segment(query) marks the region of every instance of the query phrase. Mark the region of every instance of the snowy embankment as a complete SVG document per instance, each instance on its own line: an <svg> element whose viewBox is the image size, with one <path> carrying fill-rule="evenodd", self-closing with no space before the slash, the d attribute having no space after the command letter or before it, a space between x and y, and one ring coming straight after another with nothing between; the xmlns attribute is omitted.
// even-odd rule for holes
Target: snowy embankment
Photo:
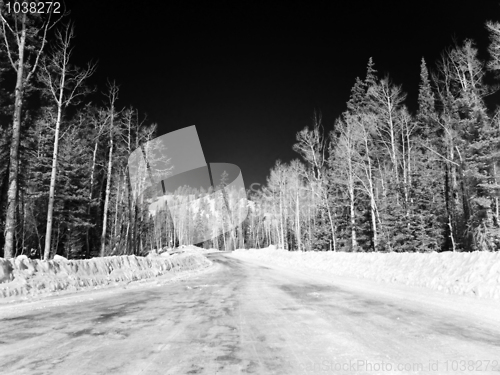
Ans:
<svg viewBox="0 0 500 375"><path fill-rule="evenodd" d="M424 287L452 294L472 296L482 298L500 300L500 252L482 252L460 253L447 252L439 253L358 253L332 252L291 252L270 247L263 249L237 250L232 254L238 257L259 260L269 264L274 264L310 272L319 271L338 276L346 276L370 279L379 282L389 282Z"/></svg>
<svg viewBox="0 0 500 375"><path fill-rule="evenodd" d="M169 273L204 268L209 266L213 263L199 252L191 251L170 256L150 256L146 257L126 256L114 256L84 260L67 260L61 257L48 261L29 259L25 256L20 256L14 259L7 260L0 258L0 298L4 297L45 294L62 290L75 291L90 288L116 284L122 282L128 282L160 276Z"/></svg>

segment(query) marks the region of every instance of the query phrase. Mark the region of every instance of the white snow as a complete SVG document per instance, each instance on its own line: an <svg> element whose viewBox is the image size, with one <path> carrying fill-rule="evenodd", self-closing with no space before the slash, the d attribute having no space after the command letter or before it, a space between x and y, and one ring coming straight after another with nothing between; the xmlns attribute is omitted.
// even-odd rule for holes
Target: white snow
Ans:
<svg viewBox="0 0 500 375"><path fill-rule="evenodd" d="M269 264L277 264L292 269L301 269L310 272L318 271L325 272L338 276L346 276L369 279L379 282L396 283L424 287L451 294L470 296L480 298L500 300L500 252L476 252L458 253L449 252L435 253L357 253L335 252L304 252L281 250L272 246L264 249L237 250L232 253L238 257L260 260Z"/></svg>
<svg viewBox="0 0 500 375"><path fill-rule="evenodd" d="M129 282L159 276L171 272L177 272L183 270L191 270L208 267L213 263L202 255L202 251L196 251L192 250L167 257L157 256L144 257L128 256L118 256L95 258L84 260L69 260L63 257L48 261L30 259L23 255L11 260L0 259L0 297L6 297L44 294L64 290L74 291L91 287L97 287L109 285L115 285L120 282Z"/></svg>

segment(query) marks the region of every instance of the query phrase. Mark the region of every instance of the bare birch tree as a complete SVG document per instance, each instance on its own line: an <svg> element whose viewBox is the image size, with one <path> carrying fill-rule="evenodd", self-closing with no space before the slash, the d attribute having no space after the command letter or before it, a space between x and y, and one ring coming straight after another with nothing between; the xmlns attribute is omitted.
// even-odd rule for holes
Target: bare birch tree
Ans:
<svg viewBox="0 0 500 375"><path fill-rule="evenodd" d="M38 67L40 59L47 41L47 32L57 21L53 22L52 13L45 14L15 13L6 13L3 0L0 4L0 18L3 47L7 51L8 60L16 75L16 80L14 92L14 99L12 129L12 136L10 146L7 203L5 230L4 258L9 258L13 256L15 230L16 226L16 211L18 199L19 149L21 134L21 120L24 95Z"/></svg>
<svg viewBox="0 0 500 375"><path fill-rule="evenodd" d="M107 227L107 223L109 206L111 187L112 172L114 151L114 138L117 132L114 121L116 117L115 105L118 98L119 87L114 82L112 83L108 83L108 91L107 95L109 103L109 126L108 130L109 138L109 148L108 159L107 174L104 206L103 219L101 238L101 249L100 254L102 258L105 254L106 239Z"/></svg>
<svg viewBox="0 0 500 375"><path fill-rule="evenodd" d="M336 226L333 209L330 204L330 201L327 190L327 176L325 172L325 168L327 160L327 143L323 134L322 117L315 112L313 120L314 124L312 129L306 128L297 133L297 142L293 147L294 151L298 152L308 164L309 168L305 176L309 182L309 186L314 194L319 198L326 210L331 230L333 246L333 250L336 251L337 239Z"/></svg>
<svg viewBox="0 0 500 375"><path fill-rule="evenodd" d="M358 246L356 227L356 216L355 211L356 189L357 182L356 178L359 174L358 166L357 162L359 161L358 154L362 141L362 131L358 122L354 121L352 115L346 115L343 119L338 121L336 129L338 129L339 135L334 145L332 145L332 154L330 168L336 168L336 174L339 174L342 181L337 181L345 185L348 194L349 204L350 230L351 244L351 251L356 251ZM335 137L334 132L329 135L332 139Z"/></svg>
<svg viewBox="0 0 500 375"><path fill-rule="evenodd" d="M59 144L61 124L63 116L63 111L71 104L78 104L82 97L90 91L84 85L85 80L93 74L95 70L95 64L88 64L87 69L81 69L70 64L72 52L71 42L74 37L74 28L71 24L67 24L62 31L57 30L54 46L47 57L42 58L38 78L46 89L45 93L55 105L57 113L55 121L54 132L54 146L52 160L47 217L47 222L44 253L44 259L47 260L51 258L51 241L57 170L58 148Z"/></svg>

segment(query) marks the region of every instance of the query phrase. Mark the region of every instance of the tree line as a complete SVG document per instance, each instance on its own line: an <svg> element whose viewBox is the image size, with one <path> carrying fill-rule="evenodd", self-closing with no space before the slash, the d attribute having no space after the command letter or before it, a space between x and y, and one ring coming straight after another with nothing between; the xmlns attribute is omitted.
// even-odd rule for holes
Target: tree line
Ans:
<svg viewBox="0 0 500 375"><path fill-rule="evenodd" d="M277 161L261 189L248 191L248 214L244 222L222 236L198 245L208 247L231 249L239 247L260 248L273 244L283 249L303 251L396 252L469 251L496 251L500 249L499 163L500 159L500 113L498 108L488 109L484 99L498 90L497 80L500 69L500 24L488 22L487 26L491 37L489 61L482 61L472 39L445 50L431 72L421 59L418 109L412 114L406 105L406 93L386 75L380 78L370 57L364 79L356 78L344 112L334 123L333 129L325 133L321 115L315 114L311 125L298 132L293 147L300 157L288 163ZM201 222L194 219L201 212L194 210L184 217L193 222L184 226L194 230ZM221 228L221 221L205 219L209 229ZM229 212L239 204L237 200L227 204Z"/></svg>
<svg viewBox="0 0 500 375"><path fill-rule="evenodd" d="M88 84L88 78L94 74L97 65L90 63L80 68L73 61L74 25L68 20L68 14L7 13L2 2L1 8L0 91L1 110L0 137L0 242L1 256L8 258L22 254L48 259L57 254L72 258L88 257L115 254L139 254L146 245L148 227L143 221L146 209L133 200L126 171L128 154L156 136L156 124L147 124L135 108L118 109L119 86L114 82L108 82L102 94Z"/></svg>
<svg viewBox="0 0 500 375"><path fill-rule="evenodd" d="M298 132L294 149L300 157L288 163L276 162L261 190L248 192L248 200L243 211L241 192L231 190L225 173L215 177L217 188L203 191L182 187L170 203L176 210L162 209L151 212L152 196L134 194L134 186L141 181L131 181L127 160L138 148L147 156L149 142L157 137L157 126L149 123L133 108L117 108L119 86L109 81L100 94L87 83L97 67L91 63L79 68L72 63L74 28L65 15L55 18L54 14L8 14L1 8L0 67L0 255L7 258L21 254L48 259L57 254L72 258L128 254L144 255L150 250L189 244L222 249L259 248L274 244L287 250L354 251L497 251L500 246L499 187L500 116L498 108L487 108L485 98L498 90L497 78L500 71L500 24L491 22L485 24L490 33L489 61L481 61L473 40L467 40L444 51L432 70L422 58L417 112L412 113L406 105L406 93L387 76L380 77L371 58L364 79L356 78L344 112L326 132L320 114L315 114L311 125Z"/></svg>
<svg viewBox="0 0 500 375"><path fill-rule="evenodd" d="M487 77L497 80L500 69L500 23L487 22L486 26L490 33L490 61L481 61L473 40L467 40L444 51L432 72L428 70L425 60L421 61L418 110L412 114L405 105L406 93L387 76L379 78L372 59L368 63L365 79L356 79L345 111L336 121L332 130L325 134L320 115L315 115L311 129L307 127L298 133L294 149L302 157L286 164L279 162L272 169L265 186L253 196L254 202L246 225L248 246L259 247L274 244L289 250L376 251L387 252L474 251L479 250L496 251L500 249L499 207L500 113L498 108L488 109L484 98L498 91L498 84Z"/></svg>

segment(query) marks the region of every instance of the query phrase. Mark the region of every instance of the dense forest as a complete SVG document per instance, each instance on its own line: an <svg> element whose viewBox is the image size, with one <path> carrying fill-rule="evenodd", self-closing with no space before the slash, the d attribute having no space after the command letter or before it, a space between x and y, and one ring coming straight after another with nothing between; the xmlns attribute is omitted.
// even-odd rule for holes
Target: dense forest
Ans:
<svg viewBox="0 0 500 375"><path fill-rule="evenodd" d="M1 12L0 67L0 255L9 258L20 254L48 259L57 254L72 258L128 254L144 255L154 249L193 243L203 247L224 249L265 247L271 244L289 250L410 252L500 250L499 168L500 154L500 114L498 108L487 108L484 99L497 91L500 68L500 23L486 23L490 34L489 61L481 61L472 39L457 43L443 52L432 68L422 58L417 112L412 114L405 103L406 95L388 76L380 77L373 61L369 59L365 77L356 79L344 113L332 124L322 124L321 114L314 114L311 124L298 133L294 149L299 157L289 163L276 162L262 189L248 189L247 217L241 220L241 196L225 193L228 182L222 175L217 184L222 194L215 198L187 189L182 195L196 197L200 203L187 210L150 212L148 200L134 193L127 162L132 152L159 136L155 124L150 124L134 107L118 108L119 84L105 81L102 88L92 88L86 83L97 67L91 63L83 67L74 66L72 59L74 32L67 15L18 13L12 14Z"/></svg>
<svg viewBox="0 0 500 375"><path fill-rule="evenodd" d="M444 51L431 74L422 58L417 113L411 114L405 105L406 93L388 77L378 77L373 61L369 59L365 79L356 79L345 112L337 119L332 130L325 136L320 116L316 116L311 128L307 127L298 133L294 149L303 158L287 164L277 163L271 172L266 187L255 195L257 207L265 207L264 212L251 214L251 222L263 228L250 238L250 246L263 246L272 243L291 250L394 251L407 252L499 250L500 246L499 196L500 116L498 109L488 110L483 99L497 90L497 84L486 84L486 74L495 75L500 68L500 24L487 23L491 38L489 50L491 58L488 62L480 61L473 41L467 40ZM249 233L255 233L251 224Z"/></svg>

